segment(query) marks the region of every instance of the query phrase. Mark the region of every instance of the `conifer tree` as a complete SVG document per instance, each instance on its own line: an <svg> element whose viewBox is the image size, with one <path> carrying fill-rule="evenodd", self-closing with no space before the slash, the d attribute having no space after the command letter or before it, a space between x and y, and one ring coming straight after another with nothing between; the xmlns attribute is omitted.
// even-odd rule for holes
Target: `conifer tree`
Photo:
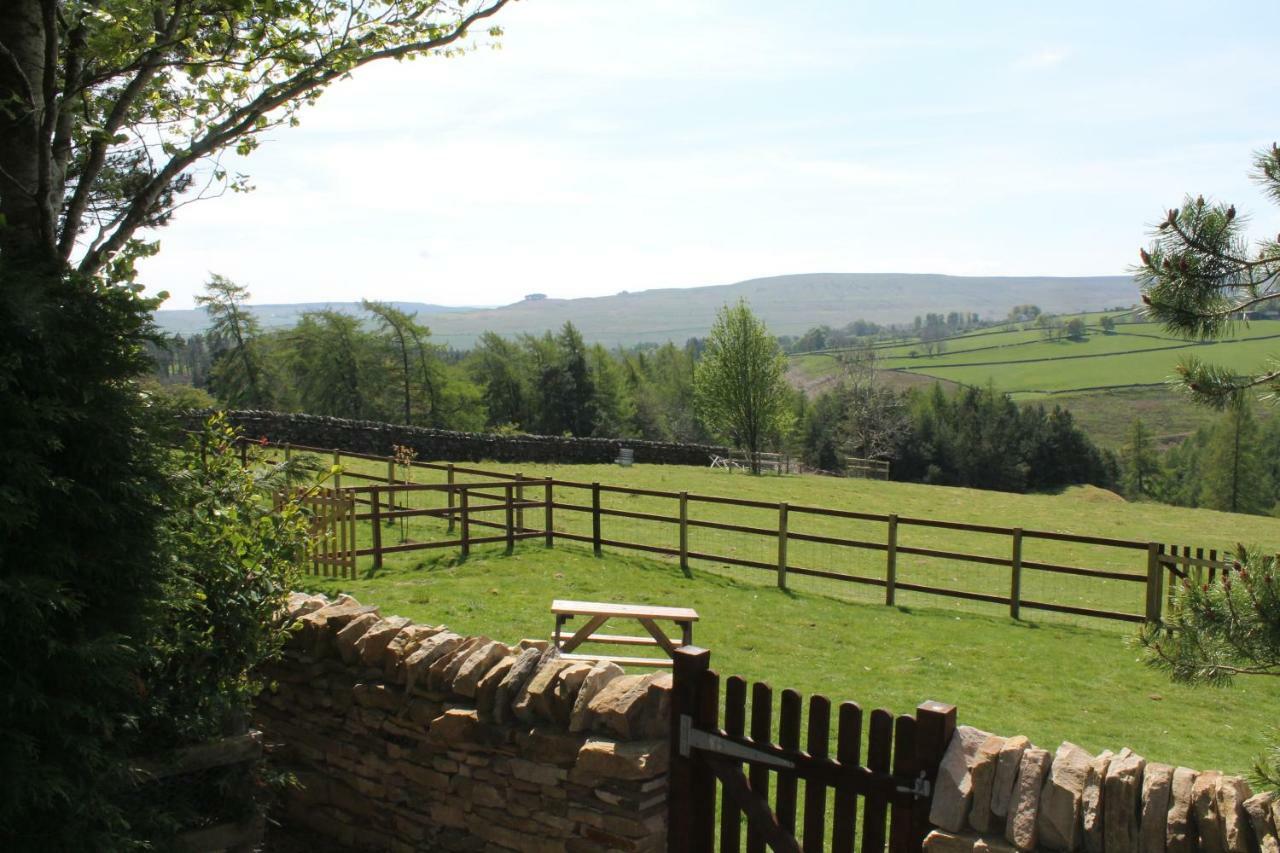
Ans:
<svg viewBox="0 0 1280 853"><path fill-rule="evenodd" d="M1263 513L1272 506L1271 486L1267 469L1260 455L1260 435L1258 425L1247 398L1238 395L1236 400L1228 406L1224 417L1215 428L1206 449L1201 506L1230 512Z"/></svg>
<svg viewBox="0 0 1280 853"><path fill-rule="evenodd" d="M1155 486L1153 480L1160 469L1159 458L1152 443L1151 436L1145 425L1140 418L1135 418L1130 427L1125 445L1122 450L1125 493L1136 498L1154 494Z"/></svg>

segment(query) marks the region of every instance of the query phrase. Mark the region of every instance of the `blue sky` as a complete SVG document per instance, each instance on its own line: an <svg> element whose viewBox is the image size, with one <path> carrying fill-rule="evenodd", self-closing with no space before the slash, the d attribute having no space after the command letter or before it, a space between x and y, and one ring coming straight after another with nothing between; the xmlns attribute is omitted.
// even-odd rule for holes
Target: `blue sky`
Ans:
<svg viewBox="0 0 1280 853"><path fill-rule="evenodd" d="M758 276L807 272L929 272L975 275L1101 275L1125 273L1152 222L1189 192L1231 200L1251 217L1257 234L1276 234L1280 217L1246 177L1251 151L1280 139L1280 102L1271 37L1280 29L1280 3L917 3L522 0L502 12L503 45L457 58L369 67L330 89L296 129L275 131L248 160L227 164L252 176L255 192L192 204L161 232L162 253L141 267L147 285L172 292L169 308L188 307L211 271L248 285L256 302L391 299L459 305L502 305L535 291L566 297L732 282Z"/></svg>

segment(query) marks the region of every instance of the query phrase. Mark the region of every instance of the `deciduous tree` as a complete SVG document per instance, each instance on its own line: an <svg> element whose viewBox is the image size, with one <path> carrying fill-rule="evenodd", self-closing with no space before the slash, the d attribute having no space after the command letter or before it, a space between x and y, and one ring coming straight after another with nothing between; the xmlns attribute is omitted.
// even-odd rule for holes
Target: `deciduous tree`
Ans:
<svg viewBox="0 0 1280 853"><path fill-rule="evenodd" d="M695 373L695 388L699 415L711 431L727 437L734 445L748 452L753 474L760 471L759 455L767 439L778 436L787 429L789 396L785 379L785 358L776 341L743 300L734 305L723 307L718 313Z"/></svg>

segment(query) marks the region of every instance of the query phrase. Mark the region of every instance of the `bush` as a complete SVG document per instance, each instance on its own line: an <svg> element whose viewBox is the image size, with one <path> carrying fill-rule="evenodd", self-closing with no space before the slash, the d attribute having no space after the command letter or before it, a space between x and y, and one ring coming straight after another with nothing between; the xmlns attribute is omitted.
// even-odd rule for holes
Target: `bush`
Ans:
<svg viewBox="0 0 1280 853"><path fill-rule="evenodd" d="M0 729L7 739L0 753L0 837L6 850L117 849L127 844L128 828L122 805L124 760L137 740L134 725L142 708L139 673L143 656L135 638L146 636L146 620L160 588L162 569L157 534L165 487L162 460L148 436L147 413L130 380L148 367L142 346L150 333L148 311L154 306L129 289L17 269L11 264L0 269L0 494L0 669L5 675L0 697Z"/></svg>

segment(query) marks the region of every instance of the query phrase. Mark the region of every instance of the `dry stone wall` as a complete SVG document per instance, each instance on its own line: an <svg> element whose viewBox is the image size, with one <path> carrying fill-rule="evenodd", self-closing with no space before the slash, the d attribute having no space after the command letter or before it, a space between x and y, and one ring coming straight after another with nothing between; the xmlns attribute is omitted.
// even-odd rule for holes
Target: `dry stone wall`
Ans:
<svg viewBox="0 0 1280 853"><path fill-rule="evenodd" d="M562 437L531 435L505 435L451 431L292 413L261 411L229 411L226 416L248 436L254 439L265 437L274 442L297 444L384 456L392 454L394 445L413 447L421 460L574 463L612 463L622 447L633 448L635 462L653 464L709 465L713 454L727 456L728 450L720 446L668 443L626 439ZM187 427L194 428L209 412L194 412L185 416Z"/></svg>
<svg viewBox="0 0 1280 853"><path fill-rule="evenodd" d="M390 617L345 595L335 600L294 593L286 608L291 632L284 659L265 673L273 683L259 698L255 715L278 761L296 775L300 786L286 793L283 822L349 849L400 851L534 851L540 853L661 850L665 840L670 674L628 675L615 664L594 665L564 660L542 640L513 645Z"/></svg>
<svg viewBox="0 0 1280 853"><path fill-rule="evenodd" d="M1025 737L1004 738L966 726L959 726L942 761L929 819L935 828L923 845L929 853L1028 853L1043 850L1065 853L1280 853L1280 798L1271 793L1253 794L1244 778L1151 762L1128 749L1094 755L1067 741L1052 752L1033 746Z"/></svg>

